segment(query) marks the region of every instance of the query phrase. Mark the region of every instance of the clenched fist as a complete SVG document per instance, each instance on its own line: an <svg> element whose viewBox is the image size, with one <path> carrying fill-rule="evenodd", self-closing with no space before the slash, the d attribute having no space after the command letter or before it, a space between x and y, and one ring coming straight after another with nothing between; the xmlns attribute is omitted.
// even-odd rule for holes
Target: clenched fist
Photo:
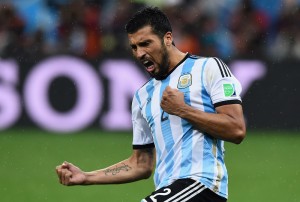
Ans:
<svg viewBox="0 0 300 202"><path fill-rule="evenodd" d="M70 163L66 162L64 162L64 163L56 167L56 171L59 178L60 183L64 185L75 185L84 184L85 179L86 177L83 171L82 171L77 167Z"/></svg>
<svg viewBox="0 0 300 202"><path fill-rule="evenodd" d="M174 89L168 86L167 86L164 92L163 93L161 103L160 105L163 110L169 114L176 115L178 115L178 109L179 109L186 105L185 104L184 98L184 94L177 89Z"/></svg>

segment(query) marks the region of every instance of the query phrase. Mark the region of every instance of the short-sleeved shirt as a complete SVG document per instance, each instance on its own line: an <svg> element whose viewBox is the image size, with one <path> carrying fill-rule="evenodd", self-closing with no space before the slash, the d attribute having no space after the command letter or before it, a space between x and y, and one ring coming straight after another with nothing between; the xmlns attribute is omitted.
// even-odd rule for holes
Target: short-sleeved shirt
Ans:
<svg viewBox="0 0 300 202"><path fill-rule="evenodd" d="M228 192L228 176L224 160L224 144L223 140L217 139L198 129L184 119L164 112L160 106L162 95L166 87L176 88L184 93L184 97L185 103L196 109L209 113L216 113L216 107L228 104L241 104L240 94L242 89L240 83L232 74L230 70L224 62L217 58L212 58L200 57L187 54L183 60L173 69L165 79L161 80L151 79L135 93L132 104L133 142L133 149L155 147L156 151L156 167L154 177L154 181L157 189L168 185L178 179L191 178L200 182L213 191L223 197L227 198Z"/></svg>

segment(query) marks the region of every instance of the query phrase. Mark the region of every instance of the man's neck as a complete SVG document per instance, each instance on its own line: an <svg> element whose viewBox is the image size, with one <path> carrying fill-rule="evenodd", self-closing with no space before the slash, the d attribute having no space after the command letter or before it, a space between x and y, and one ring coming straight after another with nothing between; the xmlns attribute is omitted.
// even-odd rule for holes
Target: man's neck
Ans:
<svg viewBox="0 0 300 202"><path fill-rule="evenodd" d="M181 62L186 55L188 53L184 53L179 50L174 46L172 49L170 54L169 55L170 64L169 71L172 71L174 67L175 68L179 62Z"/></svg>

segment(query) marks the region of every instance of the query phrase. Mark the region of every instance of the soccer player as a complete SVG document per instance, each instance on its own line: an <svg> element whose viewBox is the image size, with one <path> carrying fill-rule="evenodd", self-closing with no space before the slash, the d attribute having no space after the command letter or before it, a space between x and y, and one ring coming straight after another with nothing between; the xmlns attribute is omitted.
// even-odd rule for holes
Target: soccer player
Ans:
<svg viewBox="0 0 300 202"><path fill-rule="evenodd" d="M61 183L65 185L94 184L112 184L132 182L150 177L156 161L154 179L156 190L142 200L142 202L173 202L177 201L196 202L222 202L227 201L228 193L228 176L224 161L224 141L238 144L244 139L246 130L240 96L241 90L241 85L224 62L220 59L211 57L202 57L194 56L188 53L184 53L177 49L173 41L172 28L165 14L157 8L147 7L134 14L127 24L126 29L134 57L141 62L152 78L134 94L132 105L133 141L133 153L129 158L106 168L89 172L85 172L71 163L65 162L56 168Z"/></svg>

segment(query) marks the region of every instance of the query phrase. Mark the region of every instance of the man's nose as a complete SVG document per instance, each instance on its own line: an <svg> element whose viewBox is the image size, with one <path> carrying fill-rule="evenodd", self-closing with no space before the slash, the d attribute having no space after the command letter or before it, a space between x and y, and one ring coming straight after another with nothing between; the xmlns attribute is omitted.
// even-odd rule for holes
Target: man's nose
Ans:
<svg viewBox="0 0 300 202"><path fill-rule="evenodd" d="M145 55L146 54L144 50L142 49L144 48L138 48L136 52L136 56L138 59L142 59Z"/></svg>

